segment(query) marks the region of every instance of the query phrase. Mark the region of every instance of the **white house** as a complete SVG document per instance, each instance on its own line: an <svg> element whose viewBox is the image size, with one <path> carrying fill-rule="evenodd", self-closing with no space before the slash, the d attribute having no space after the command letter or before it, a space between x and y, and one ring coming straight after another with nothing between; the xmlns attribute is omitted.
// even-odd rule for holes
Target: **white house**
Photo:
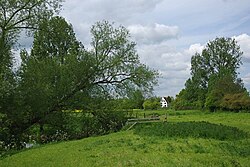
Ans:
<svg viewBox="0 0 250 167"><path fill-rule="evenodd" d="M161 104L162 109L164 107L168 107L168 104L167 97L162 97L160 102Z"/></svg>

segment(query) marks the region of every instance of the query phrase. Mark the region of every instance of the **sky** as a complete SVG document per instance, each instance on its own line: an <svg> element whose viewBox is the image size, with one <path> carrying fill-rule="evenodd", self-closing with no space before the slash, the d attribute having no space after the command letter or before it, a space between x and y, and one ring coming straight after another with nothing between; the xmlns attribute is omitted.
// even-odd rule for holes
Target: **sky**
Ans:
<svg viewBox="0 0 250 167"><path fill-rule="evenodd" d="M238 71L241 78L242 78L246 88L250 91L250 0L90 0L66 0L63 4L63 8L60 15L66 18L66 20L72 24L77 37L88 48L91 40L90 31L91 26L98 21L106 20L115 23L116 26L123 25L130 31L131 39L137 43L137 51L142 62L152 68L159 71L161 75L158 86L155 87L154 95L161 96L175 96L184 86L186 80L190 77L191 57L195 52L201 52L207 42L219 37L231 37L236 39L241 48L244 53L242 58L243 64Z"/></svg>

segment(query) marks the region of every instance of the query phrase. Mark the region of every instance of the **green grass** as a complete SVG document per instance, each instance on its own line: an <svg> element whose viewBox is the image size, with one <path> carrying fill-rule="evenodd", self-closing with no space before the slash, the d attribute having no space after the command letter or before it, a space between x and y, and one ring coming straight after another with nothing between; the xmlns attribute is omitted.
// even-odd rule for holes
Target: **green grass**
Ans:
<svg viewBox="0 0 250 167"><path fill-rule="evenodd" d="M149 116L152 112L158 112L160 116L167 113L169 123L156 123L136 125L135 128L129 131L124 131L104 136L96 137L92 137L80 140L47 145L23 151L0 160L0 167L24 166L26 167L41 166L73 166L71 167L80 166L142 166L193 166L249 166L250 162L250 141L249 137L250 131L250 113L228 113L224 112L216 113L212 113L196 111L162 111L147 111ZM194 135L204 131L204 127L210 131L217 129L226 136L225 138L215 138L212 133L206 137ZM167 125L176 130L172 135L168 135ZM185 134L176 135L184 129L190 132ZM197 127L201 127L196 129L194 134L189 130ZM232 137L226 138L234 133L236 134ZM249 136L245 136L246 132ZM138 111L142 113L145 111Z"/></svg>

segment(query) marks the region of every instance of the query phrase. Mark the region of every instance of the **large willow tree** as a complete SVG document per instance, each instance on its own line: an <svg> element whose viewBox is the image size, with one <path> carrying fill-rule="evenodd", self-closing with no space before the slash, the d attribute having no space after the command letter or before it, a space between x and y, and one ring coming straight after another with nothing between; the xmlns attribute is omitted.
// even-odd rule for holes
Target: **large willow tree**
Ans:
<svg viewBox="0 0 250 167"><path fill-rule="evenodd" d="M90 111L101 110L107 101L117 97L125 96L132 90L139 89L146 92L152 91L153 87L157 82L158 73L140 62L139 57L136 51L134 42L130 40L129 33L127 29L121 26L117 27L105 21L97 23L91 27L92 40L90 49L85 49L80 42L77 41L71 25L69 25L62 17L55 17L41 23L39 29L35 33L33 47L30 55L24 51L21 55L23 62L20 70L19 93L20 104L26 107L20 107L19 111L28 117L22 121L17 121L16 127L22 127L22 130L36 123L43 124L47 116L64 110L77 109L82 109Z"/></svg>

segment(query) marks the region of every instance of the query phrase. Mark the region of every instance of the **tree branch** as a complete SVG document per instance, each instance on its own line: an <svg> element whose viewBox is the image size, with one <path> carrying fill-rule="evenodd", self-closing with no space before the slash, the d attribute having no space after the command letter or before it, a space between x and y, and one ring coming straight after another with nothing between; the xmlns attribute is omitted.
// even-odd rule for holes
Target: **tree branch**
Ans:
<svg viewBox="0 0 250 167"><path fill-rule="evenodd" d="M118 80L108 80L107 78L99 81L97 81L93 83L94 85L103 84L111 84L109 85L117 84L121 83L127 80L129 80L134 77L131 76L129 76L122 79Z"/></svg>
<svg viewBox="0 0 250 167"><path fill-rule="evenodd" d="M15 23L14 23L6 28L6 30L9 30L13 28L20 23L21 23L31 18L32 17L27 17L25 18L24 18L20 20ZM20 28L18 27L23 27L21 26L19 26L16 28L14 29ZM27 26L22 26L25 27Z"/></svg>
<svg viewBox="0 0 250 167"><path fill-rule="evenodd" d="M14 25L18 25L18 24L23 22L31 18L32 18L31 11L31 10L39 4L39 0L38 2L33 4L32 6L28 7L27 6L30 2L32 0L27 1L22 7L21 7L11 15L9 19L7 20L6 25L8 25L12 19L13 19L16 14L22 10L28 10L28 16L20 20L15 23L14 23L8 27L8 29L12 29L10 28L16 26Z"/></svg>
<svg viewBox="0 0 250 167"><path fill-rule="evenodd" d="M14 18L15 15L26 7L30 1L31 0L27 1L26 3L13 13L12 14L8 20L6 21L6 25L8 25L10 21Z"/></svg>
<svg viewBox="0 0 250 167"><path fill-rule="evenodd" d="M1 8L3 9L4 23L6 22L7 18L6 14L6 10L4 6L4 5L1 4Z"/></svg>
<svg viewBox="0 0 250 167"><path fill-rule="evenodd" d="M38 28L29 26L17 26L12 28L13 29L29 29L38 30Z"/></svg>

